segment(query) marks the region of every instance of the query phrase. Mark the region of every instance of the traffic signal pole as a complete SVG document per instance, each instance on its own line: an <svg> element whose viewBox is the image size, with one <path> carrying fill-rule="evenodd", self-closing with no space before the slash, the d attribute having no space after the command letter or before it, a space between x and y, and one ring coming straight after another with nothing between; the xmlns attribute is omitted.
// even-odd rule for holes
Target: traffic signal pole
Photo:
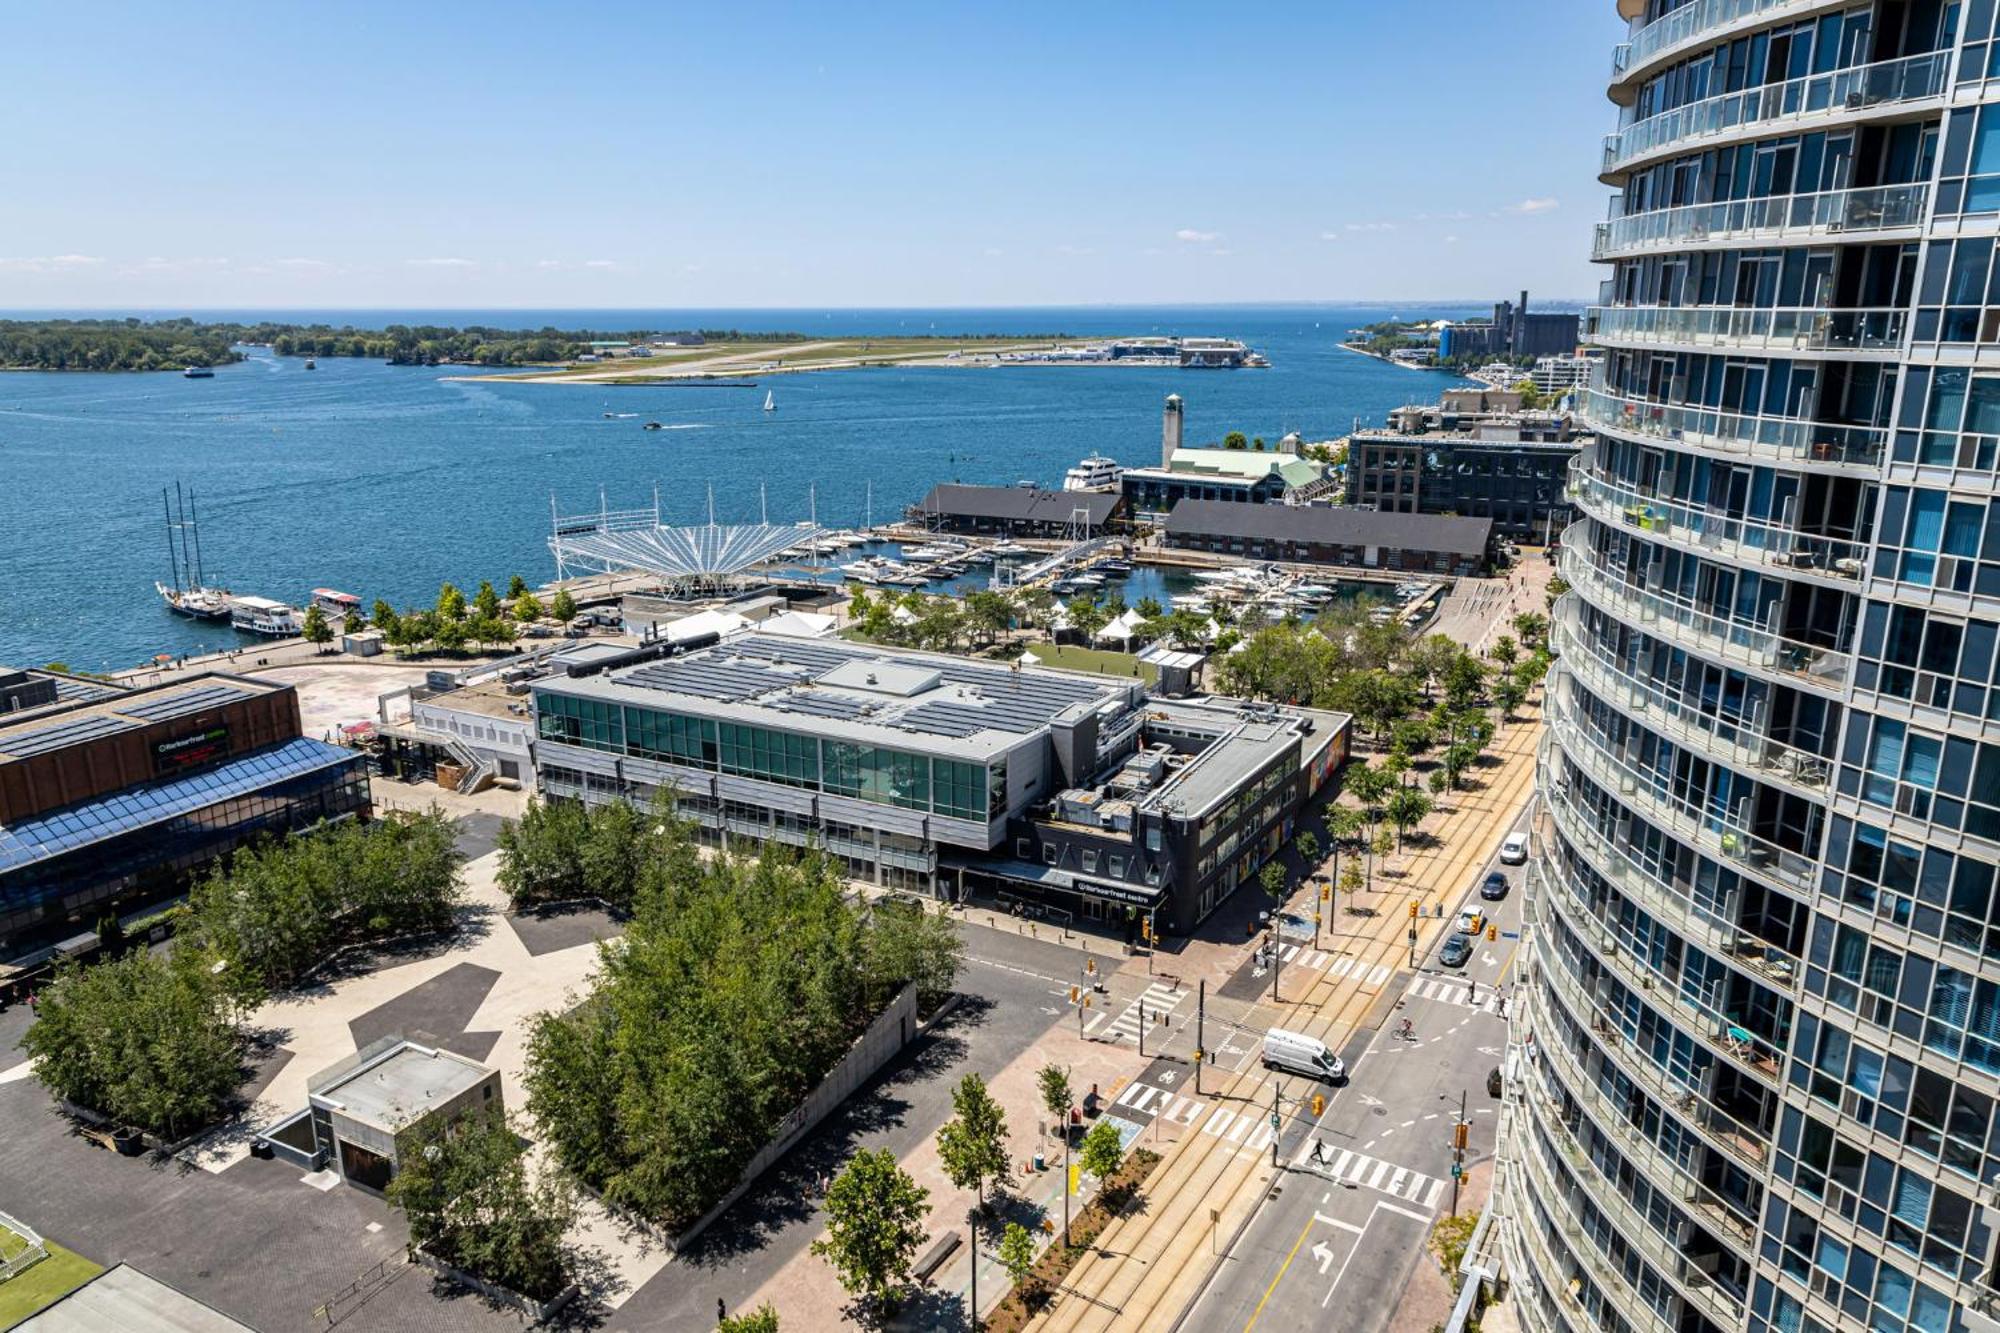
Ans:
<svg viewBox="0 0 2000 1333"><path fill-rule="evenodd" d="M1201 1069L1206 1060L1206 1049L1204 1037L1205 1025L1205 978L1198 982L1197 1041L1195 1052L1195 1089L1198 1096L1201 1092Z"/></svg>

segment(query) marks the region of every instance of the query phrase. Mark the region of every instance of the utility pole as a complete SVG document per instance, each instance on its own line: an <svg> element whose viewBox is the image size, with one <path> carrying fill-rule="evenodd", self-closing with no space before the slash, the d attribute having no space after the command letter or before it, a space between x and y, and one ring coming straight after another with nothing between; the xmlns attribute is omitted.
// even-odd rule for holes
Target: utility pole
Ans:
<svg viewBox="0 0 2000 1333"><path fill-rule="evenodd" d="M1205 1019L1205 979L1198 981L1197 1038L1195 1053L1195 1087L1197 1095L1201 1095L1201 1069L1206 1060L1206 1050L1204 1037Z"/></svg>
<svg viewBox="0 0 2000 1333"><path fill-rule="evenodd" d="M1272 999L1275 1004L1279 999L1279 971L1280 965L1279 944L1282 937L1279 921L1274 913L1272 932L1270 942L1271 965L1273 981L1272 990Z"/></svg>
<svg viewBox="0 0 2000 1333"><path fill-rule="evenodd" d="M1138 1015L1139 1019L1138 1030L1138 1042L1139 1054L1144 1058L1145 1017L1146 1019L1143 997L1138 1002Z"/></svg>
<svg viewBox="0 0 2000 1333"><path fill-rule="evenodd" d="M976 1203L969 1215L971 1246L971 1283L969 1313L969 1326L976 1332L980 1326L978 1311L977 1285L978 1243L978 1207ZM1454 1209L1456 1199L1454 1194Z"/></svg>
<svg viewBox="0 0 2000 1333"><path fill-rule="evenodd" d="M1456 1217L1464 1168L1463 1161L1469 1135L1469 1127L1466 1121L1466 1093L1462 1089L1460 1113L1454 1128L1452 1179L1452 1199L1450 1215Z"/></svg>
<svg viewBox="0 0 2000 1333"><path fill-rule="evenodd" d="M1274 1169L1279 1165L1280 1094L1278 1082L1274 1077L1273 1084L1273 1101L1271 1117L1272 1138L1271 1147L1271 1163Z"/></svg>

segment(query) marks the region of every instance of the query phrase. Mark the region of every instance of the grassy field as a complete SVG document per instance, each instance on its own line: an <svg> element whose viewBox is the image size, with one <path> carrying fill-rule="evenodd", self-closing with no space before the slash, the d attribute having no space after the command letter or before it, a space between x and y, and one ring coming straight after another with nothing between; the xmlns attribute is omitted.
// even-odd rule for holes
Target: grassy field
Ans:
<svg viewBox="0 0 2000 1333"><path fill-rule="evenodd" d="M1150 665L1139 663L1135 655L1074 645L1035 644L1026 646L1044 665L1055 668L1142 679L1151 684L1157 677L1156 669Z"/></svg>
<svg viewBox="0 0 2000 1333"><path fill-rule="evenodd" d="M48 1306L102 1271L102 1266L50 1241L44 1241L49 1257L18 1276L0 1285L0 1330L7 1329Z"/></svg>

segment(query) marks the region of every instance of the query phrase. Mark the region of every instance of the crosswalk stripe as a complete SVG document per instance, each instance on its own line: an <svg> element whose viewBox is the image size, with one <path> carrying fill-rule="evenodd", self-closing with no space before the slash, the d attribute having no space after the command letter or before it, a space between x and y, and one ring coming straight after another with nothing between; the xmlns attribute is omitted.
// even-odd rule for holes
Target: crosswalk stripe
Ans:
<svg viewBox="0 0 2000 1333"><path fill-rule="evenodd" d="M1341 1154L1332 1167L1331 1172L1336 1178L1345 1179L1345 1172L1348 1165L1356 1154L1350 1150L1342 1150Z"/></svg>
<svg viewBox="0 0 2000 1333"><path fill-rule="evenodd" d="M1225 1137L1227 1141L1234 1143L1240 1141L1244 1133L1254 1122L1251 1116L1245 1116L1238 1119L1236 1123Z"/></svg>
<svg viewBox="0 0 2000 1333"><path fill-rule="evenodd" d="M1442 1191L1444 1184L1444 1180L1433 1178L1430 1183L1430 1187L1422 1201L1422 1206L1428 1209L1435 1207L1439 1195Z"/></svg>
<svg viewBox="0 0 2000 1333"><path fill-rule="evenodd" d="M1281 961L1288 963L1292 961L1299 951L1299 946L1295 945L1291 945L1286 947L1280 956Z"/></svg>
<svg viewBox="0 0 2000 1333"><path fill-rule="evenodd" d="M1323 968L1327 959L1328 955L1322 951L1315 949L1310 951L1308 956L1305 960L1305 965L1315 970Z"/></svg>
<svg viewBox="0 0 2000 1333"><path fill-rule="evenodd" d="M1116 1100L1115 1105L1132 1105L1134 1098L1144 1094L1150 1094L1152 1090L1149 1085L1134 1082Z"/></svg>
<svg viewBox="0 0 2000 1333"><path fill-rule="evenodd" d="M1387 980L1392 970L1386 965L1378 965L1371 970L1366 984L1378 986Z"/></svg>
<svg viewBox="0 0 2000 1333"><path fill-rule="evenodd" d="M1235 1118L1235 1113L1224 1108L1217 1108L1214 1114L1209 1117L1202 1127L1203 1132L1211 1136L1219 1136Z"/></svg>
<svg viewBox="0 0 2000 1333"><path fill-rule="evenodd" d="M1411 1173L1407 1168L1398 1168L1391 1177L1385 1191L1401 1196L1403 1186Z"/></svg>
<svg viewBox="0 0 2000 1333"><path fill-rule="evenodd" d="M1376 1163L1376 1168L1367 1182L1367 1187L1379 1189L1383 1178L1387 1176L1391 1169L1391 1164L1385 1161Z"/></svg>
<svg viewBox="0 0 2000 1333"><path fill-rule="evenodd" d="M1084 1031L1087 1033L1094 1029L1103 1021L1104 1015L1103 1011L1098 1011L1089 1021L1085 1026Z"/></svg>
<svg viewBox="0 0 2000 1333"><path fill-rule="evenodd" d="M1350 956L1344 956L1328 969L1328 976L1335 978L1344 976L1352 969L1355 960Z"/></svg>

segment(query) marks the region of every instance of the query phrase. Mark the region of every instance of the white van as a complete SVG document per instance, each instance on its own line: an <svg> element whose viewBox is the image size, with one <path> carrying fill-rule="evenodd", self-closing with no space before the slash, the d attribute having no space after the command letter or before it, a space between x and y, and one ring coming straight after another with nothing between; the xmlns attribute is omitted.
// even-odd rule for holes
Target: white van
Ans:
<svg viewBox="0 0 2000 1333"><path fill-rule="evenodd" d="M1345 1079L1344 1064L1322 1041L1302 1034L1272 1027L1267 1031L1263 1048L1263 1064L1268 1069L1282 1069L1331 1083L1337 1083Z"/></svg>
<svg viewBox="0 0 2000 1333"><path fill-rule="evenodd" d="M1501 844L1499 858L1502 864L1516 865L1526 863L1529 849L1529 841L1527 833L1517 832L1508 835Z"/></svg>

